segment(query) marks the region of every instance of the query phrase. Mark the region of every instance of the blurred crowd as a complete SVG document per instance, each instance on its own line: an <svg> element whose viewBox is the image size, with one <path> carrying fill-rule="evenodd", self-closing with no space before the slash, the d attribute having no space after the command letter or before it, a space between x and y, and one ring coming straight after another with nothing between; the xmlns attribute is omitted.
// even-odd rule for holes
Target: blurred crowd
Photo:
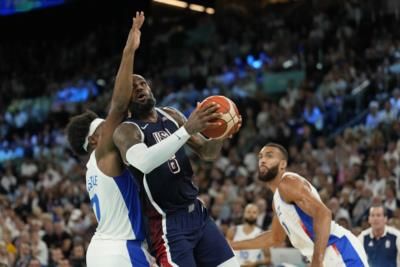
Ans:
<svg viewBox="0 0 400 267"><path fill-rule="evenodd" d="M196 183L199 187L202 199L224 232L232 225L242 223L244 206L252 201L261 210L257 222L260 227L268 230L272 217L271 200L273 195L257 179L258 151L268 141L280 142L289 150L289 170L297 172L311 181L339 223L357 234L367 227L368 208L375 203L383 203L389 211L389 224L400 228L400 88L397 65L400 61L400 34L397 13L390 13L360 1L353 0L331 6L312 6L294 4L272 12L265 8L242 6L234 1L230 4L222 1L218 16L172 16L158 22L153 19L148 31L152 32L149 53L144 59L137 58L137 66L152 83L152 87L160 105L171 105L189 115L196 103L209 95L220 94L228 96L236 102L243 117L243 127L235 137L225 142L220 156L215 162L203 162L191 154ZM119 44L103 38L104 34L113 32L124 40L123 33L118 25L110 25L76 41L60 40L56 47L54 42L33 42L26 44L30 51L2 55L14 72L0 82L0 140L0 148L9 149L22 146L23 158L0 162L0 266L85 266L85 251L96 228L96 219L91 209L85 186L84 165L70 152L63 130L70 116L89 108L103 115L110 97L110 90L120 57ZM93 80L99 88L100 95L85 102L60 105L49 104L47 111L42 113L43 122L39 124L28 118L25 127L16 127L15 120L21 120L21 109L8 110L12 100L50 95L67 84L76 84L82 79ZM306 78L301 82L288 80L285 92L272 95L263 84L263 80L269 73L303 69ZM248 54L260 57L260 66L248 64ZM54 57L64 63L54 67ZM3 71L7 64L0 64ZM14 45L6 43L3 48Z"/></svg>

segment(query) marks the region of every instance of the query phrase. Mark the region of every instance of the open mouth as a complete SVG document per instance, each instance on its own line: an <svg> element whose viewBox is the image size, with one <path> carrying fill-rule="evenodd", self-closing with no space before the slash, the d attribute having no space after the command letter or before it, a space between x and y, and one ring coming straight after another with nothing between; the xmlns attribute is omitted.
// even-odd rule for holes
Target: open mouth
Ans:
<svg viewBox="0 0 400 267"><path fill-rule="evenodd" d="M145 93L141 93L137 95L137 99L140 103L141 102L145 101L146 97L146 94Z"/></svg>

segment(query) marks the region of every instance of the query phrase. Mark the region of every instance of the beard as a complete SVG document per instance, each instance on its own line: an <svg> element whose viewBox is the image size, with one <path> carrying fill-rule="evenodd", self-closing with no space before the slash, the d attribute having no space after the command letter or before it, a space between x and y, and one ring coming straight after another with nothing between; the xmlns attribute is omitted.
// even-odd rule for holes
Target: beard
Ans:
<svg viewBox="0 0 400 267"><path fill-rule="evenodd" d="M277 175L279 170L279 166L278 164L267 171L269 172L264 173L266 174L261 174L259 171L259 180L266 182L272 181Z"/></svg>
<svg viewBox="0 0 400 267"><path fill-rule="evenodd" d="M245 223L249 224L250 225L255 225L257 221L257 219L255 218L244 218Z"/></svg>
<svg viewBox="0 0 400 267"><path fill-rule="evenodd" d="M132 113L132 117L135 118L140 118L144 117L149 114L151 110L155 107L156 101L152 93L149 98L144 102L131 101L131 102L129 105L129 111Z"/></svg>

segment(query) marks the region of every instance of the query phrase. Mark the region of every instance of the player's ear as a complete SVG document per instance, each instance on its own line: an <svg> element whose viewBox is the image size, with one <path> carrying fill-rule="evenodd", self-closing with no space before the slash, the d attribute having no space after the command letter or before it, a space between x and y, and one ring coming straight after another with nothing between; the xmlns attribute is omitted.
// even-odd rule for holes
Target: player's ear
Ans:
<svg viewBox="0 0 400 267"><path fill-rule="evenodd" d="M94 133L93 135L89 136L88 139L89 143L91 146L95 146L97 144L98 138Z"/></svg>
<svg viewBox="0 0 400 267"><path fill-rule="evenodd" d="M287 161L285 160L281 160L280 165L280 169L285 169L287 166Z"/></svg>

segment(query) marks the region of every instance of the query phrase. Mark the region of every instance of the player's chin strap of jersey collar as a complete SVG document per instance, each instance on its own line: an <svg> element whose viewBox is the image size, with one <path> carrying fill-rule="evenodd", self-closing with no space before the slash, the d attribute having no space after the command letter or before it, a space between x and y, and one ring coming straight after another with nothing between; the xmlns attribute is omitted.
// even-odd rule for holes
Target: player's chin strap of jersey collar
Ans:
<svg viewBox="0 0 400 267"><path fill-rule="evenodd" d="M90 125L89 130L85 138L85 141L83 145L83 149L87 152L89 141L89 137L93 135L94 134L96 130L103 121L104 123L104 119L98 118L97 118L93 120Z"/></svg>

